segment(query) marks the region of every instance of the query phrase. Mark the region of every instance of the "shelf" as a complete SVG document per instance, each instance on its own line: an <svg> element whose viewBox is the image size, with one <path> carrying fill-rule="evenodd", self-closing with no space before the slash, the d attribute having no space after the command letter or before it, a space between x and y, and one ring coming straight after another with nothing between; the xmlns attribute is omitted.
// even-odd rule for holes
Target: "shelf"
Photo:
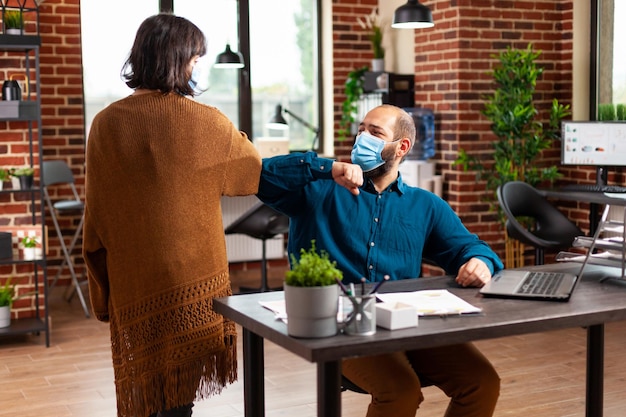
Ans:
<svg viewBox="0 0 626 417"><path fill-rule="evenodd" d="M0 101L0 121L37 121L39 118L39 103L36 101L20 100L22 101Z"/></svg>
<svg viewBox="0 0 626 417"><path fill-rule="evenodd" d="M4 328L0 328L0 336L9 335L22 334L35 333L46 332L46 324L43 319L35 318L27 318L25 319L12 319L9 327Z"/></svg>
<svg viewBox="0 0 626 417"><path fill-rule="evenodd" d="M41 40L40 36L36 35L14 35L0 34L0 50L28 50L33 49L41 45Z"/></svg>

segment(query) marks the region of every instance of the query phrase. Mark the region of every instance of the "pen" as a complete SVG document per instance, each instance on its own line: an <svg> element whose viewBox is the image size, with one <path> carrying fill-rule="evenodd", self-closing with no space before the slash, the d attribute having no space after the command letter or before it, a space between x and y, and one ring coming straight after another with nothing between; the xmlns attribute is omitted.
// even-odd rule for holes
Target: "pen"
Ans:
<svg viewBox="0 0 626 417"><path fill-rule="evenodd" d="M361 295L364 296L365 296L365 285L366 279L367 278L363 277L361 279Z"/></svg>
<svg viewBox="0 0 626 417"><path fill-rule="evenodd" d="M378 282L369 293L370 294L376 293L377 291L383 283L390 279L389 275L385 275L383 281Z"/></svg>
<svg viewBox="0 0 626 417"><path fill-rule="evenodd" d="M345 295L351 295L349 291L346 287L342 282L342 281L337 278L335 278L336 281Z"/></svg>
<svg viewBox="0 0 626 417"><path fill-rule="evenodd" d="M355 296L356 294L355 295L355 290L354 283L350 283L350 295Z"/></svg>

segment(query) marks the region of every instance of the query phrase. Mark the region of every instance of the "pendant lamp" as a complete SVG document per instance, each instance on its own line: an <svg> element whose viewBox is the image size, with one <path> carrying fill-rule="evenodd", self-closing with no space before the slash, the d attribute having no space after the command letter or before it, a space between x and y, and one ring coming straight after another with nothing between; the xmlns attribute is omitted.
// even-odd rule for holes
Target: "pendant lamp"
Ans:
<svg viewBox="0 0 626 417"><path fill-rule="evenodd" d="M216 68L243 68L244 64L243 57L241 53L232 51L229 44L227 44L224 52L220 53L217 57L214 66Z"/></svg>
<svg viewBox="0 0 626 417"><path fill-rule="evenodd" d="M408 29L420 29L433 27L434 23L431 11L427 6L420 4L418 0L408 0L406 4L396 9L394 15L392 26L393 28Z"/></svg>

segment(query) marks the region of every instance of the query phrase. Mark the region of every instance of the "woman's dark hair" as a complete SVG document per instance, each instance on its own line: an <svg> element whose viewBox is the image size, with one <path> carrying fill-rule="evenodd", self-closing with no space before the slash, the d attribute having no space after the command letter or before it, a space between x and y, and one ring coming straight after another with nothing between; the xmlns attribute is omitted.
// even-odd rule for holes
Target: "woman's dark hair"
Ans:
<svg viewBox="0 0 626 417"><path fill-rule="evenodd" d="M187 67L194 56L203 56L206 52L206 38L200 29L188 20L168 13L162 13L146 19L139 27L130 54L123 66L121 74L127 86L133 89L148 89L159 90L163 93L176 92L183 95L194 95L194 89L188 84L191 77Z"/></svg>

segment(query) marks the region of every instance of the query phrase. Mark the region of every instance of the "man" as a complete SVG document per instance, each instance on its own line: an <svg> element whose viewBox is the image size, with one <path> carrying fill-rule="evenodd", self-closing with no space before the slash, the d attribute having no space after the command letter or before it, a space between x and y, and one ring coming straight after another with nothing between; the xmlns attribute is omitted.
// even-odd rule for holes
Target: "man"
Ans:
<svg viewBox="0 0 626 417"><path fill-rule="evenodd" d="M503 267L499 258L487 245L467 230L447 203L432 193L403 184L398 167L413 145L415 138L415 126L410 114L392 105L383 105L370 110L361 124L351 155L353 164L338 162L309 153L280 156L264 160L258 196L263 202L290 216L288 252L296 255L315 238L317 249L327 251L344 273L344 283L359 282L363 276L370 282L381 281L386 274L393 280L420 277L422 257L432 260L454 276L458 285L480 287L491 278L492 274ZM343 360L342 367L345 376L373 396L366 417L413 417L423 398L418 374L434 383L451 398L446 417L488 417L492 415L499 395L500 380L493 365L470 343Z"/></svg>

